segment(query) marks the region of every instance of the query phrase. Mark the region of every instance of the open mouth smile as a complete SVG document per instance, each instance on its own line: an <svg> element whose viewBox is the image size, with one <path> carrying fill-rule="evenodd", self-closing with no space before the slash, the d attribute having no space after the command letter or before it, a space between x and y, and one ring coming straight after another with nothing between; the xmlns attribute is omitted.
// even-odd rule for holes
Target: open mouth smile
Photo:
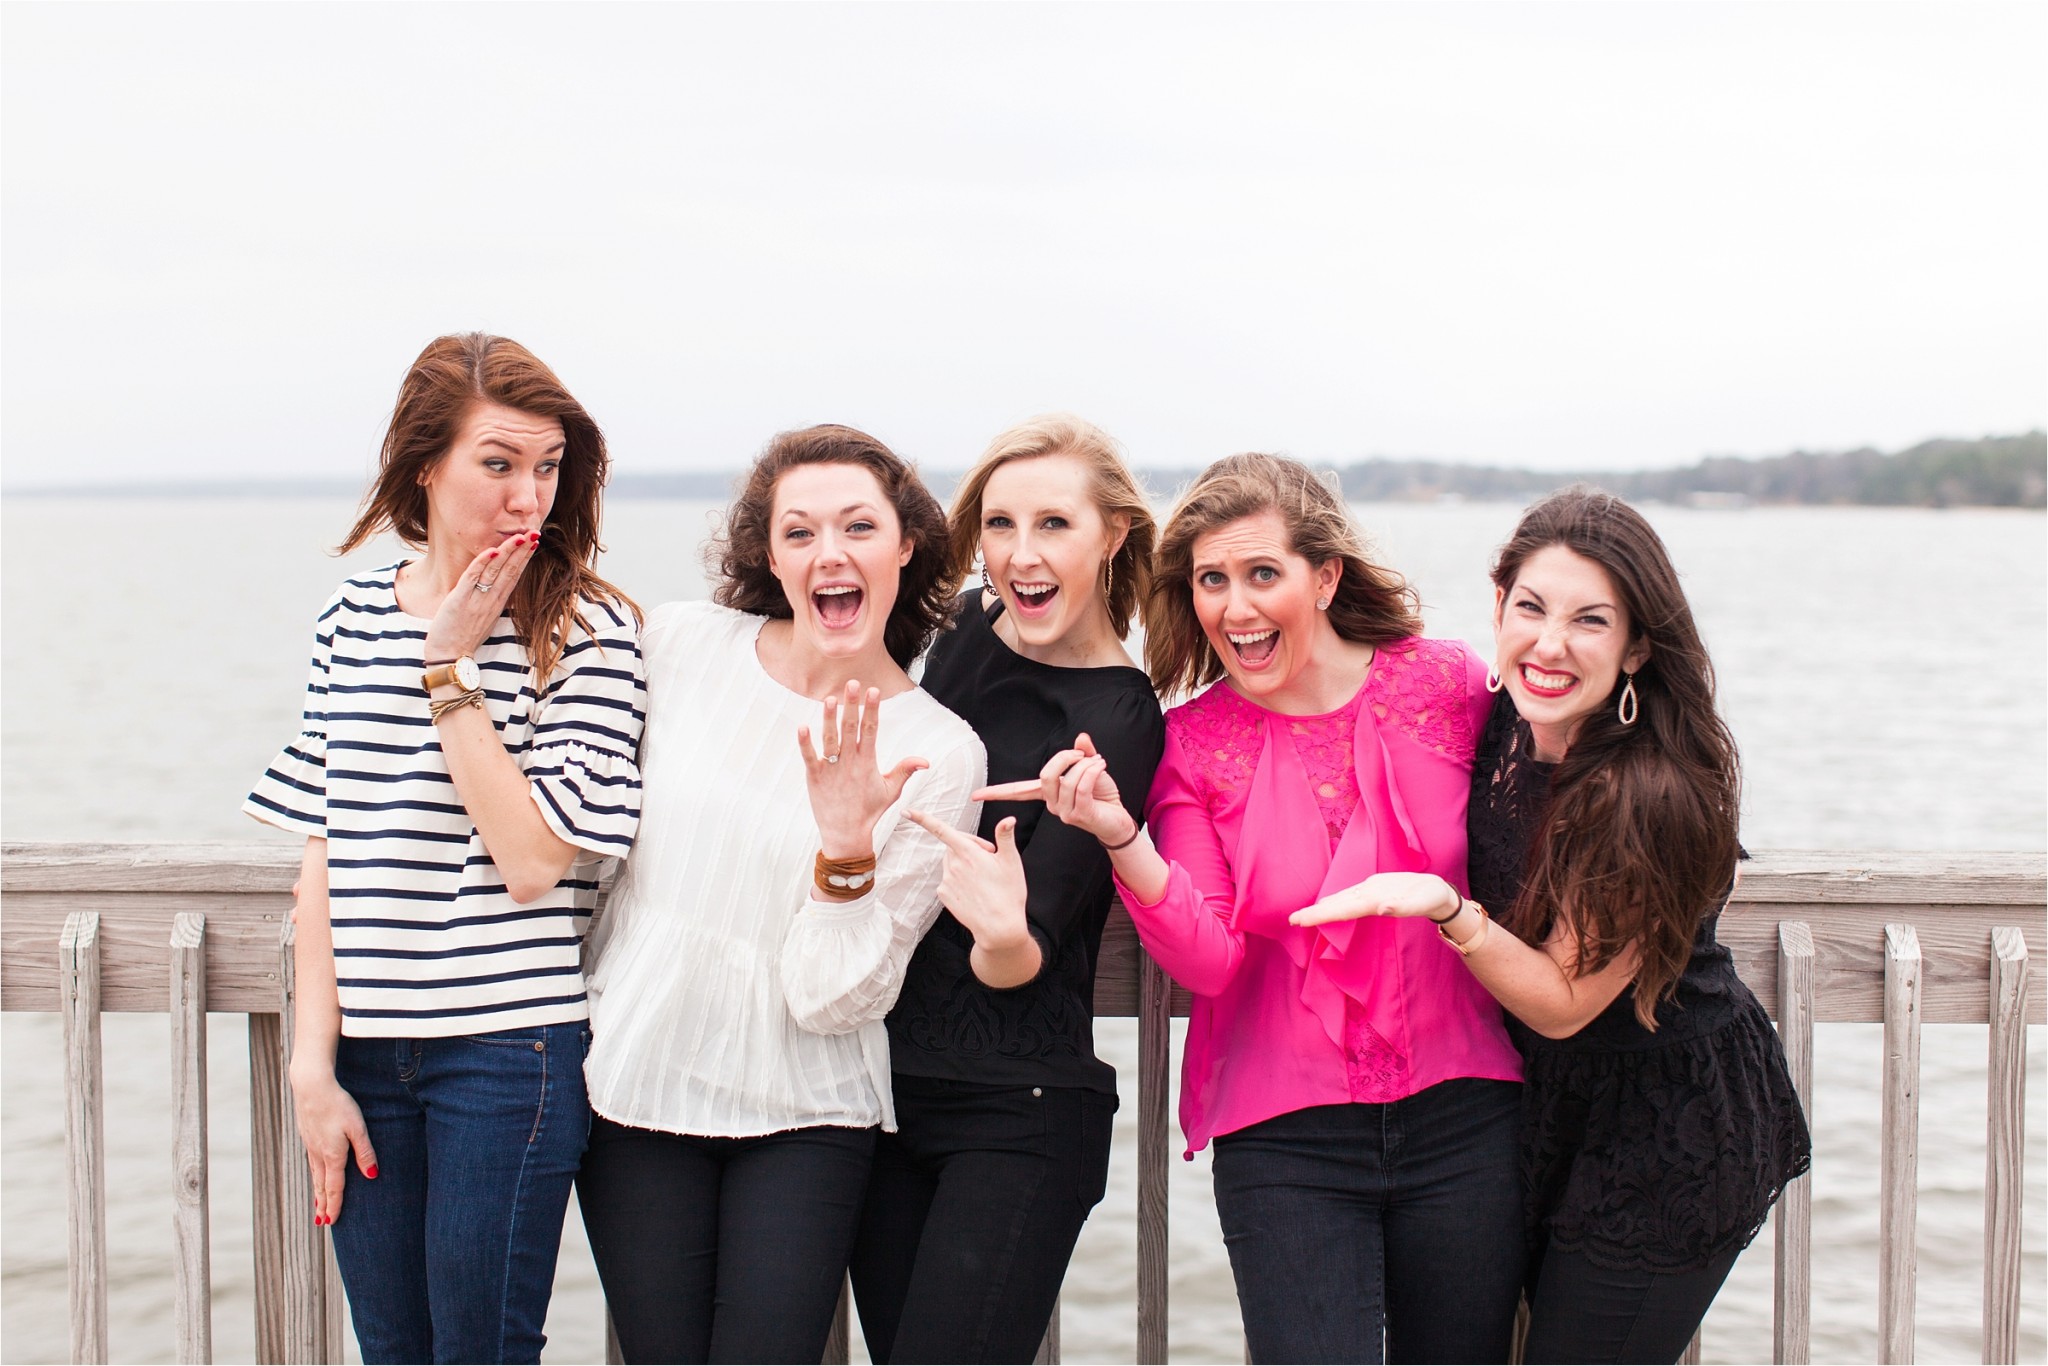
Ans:
<svg viewBox="0 0 2048 1366"><path fill-rule="evenodd" d="M1269 661L1277 648L1279 632L1276 628L1258 632L1225 632L1226 636L1240 662L1249 667L1257 668Z"/></svg>
<svg viewBox="0 0 2048 1366"><path fill-rule="evenodd" d="M1015 597L1019 611L1027 615L1039 615L1048 609L1059 590L1057 585L1049 582L1012 582L1010 586Z"/></svg>
<svg viewBox="0 0 2048 1366"><path fill-rule="evenodd" d="M849 583L823 586L812 593L811 598L815 614L825 627L835 629L843 629L851 626L858 620L864 600L864 591Z"/></svg>

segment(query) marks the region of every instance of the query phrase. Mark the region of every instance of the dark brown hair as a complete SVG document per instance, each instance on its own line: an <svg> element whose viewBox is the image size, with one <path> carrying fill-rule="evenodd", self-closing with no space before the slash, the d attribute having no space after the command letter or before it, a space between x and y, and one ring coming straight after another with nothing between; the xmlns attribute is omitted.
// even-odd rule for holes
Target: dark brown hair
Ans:
<svg viewBox="0 0 2048 1366"><path fill-rule="evenodd" d="M1068 414L1049 414L1025 422L998 434L955 491L950 527L952 570L963 580L971 570L980 545L982 500L988 481L998 468L1014 461L1054 455L1072 456L1090 469L1090 494L1106 523L1121 514L1130 524L1122 546L1104 563L1111 582L1106 597L1109 619L1118 638L1127 636L1132 618L1149 589L1156 528L1148 500L1122 458L1113 439L1092 424Z"/></svg>
<svg viewBox="0 0 2048 1366"><path fill-rule="evenodd" d="M1326 615L1340 638L1375 645L1417 634L1422 628L1417 596L1401 575L1368 559L1359 532L1340 496L1305 464L1287 457L1251 453L1229 456L1210 465L1182 495L1162 534L1146 608L1146 665L1156 691L1162 696L1191 692L1225 675L1225 667L1204 634L1193 605L1192 556L1195 540L1230 523L1271 510L1281 515L1292 551L1318 569L1334 560L1342 562L1342 573Z"/></svg>
<svg viewBox="0 0 2048 1366"><path fill-rule="evenodd" d="M1541 944L1561 917L1576 941L1577 973L1594 973L1635 944L1642 957L1634 982L1636 1017L1653 1030L1657 1004L1674 993L1702 918L1728 890L1738 856L1740 774L1734 739L1715 708L1715 674L1665 546L1641 514L1613 495L1575 486L1530 507L1499 554L1491 576L1499 591L1509 593L1528 558L1547 547L1562 546L1602 567L1628 615L1631 644L1647 644L1650 655L1633 677L1637 698L1636 724L1622 725L1617 711L1623 680L1600 708L1583 719L1552 779L1550 800L1531 848L1526 877L1503 923L1530 944Z"/></svg>
<svg viewBox="0 0 2048 1366"><path fill-rule="evenodd" d="M875 438L847 426L827 424L780 434L772 440L747 473L718 533L706 547L706 567L717 582L712 599L723 606L774 618L791 619L794 610L769 565L770 524L776 486L781 476L796 466L844 463L872 473L899 520L902 537L912 545L912 554L899 573L897 598L884 628L884 645L897 664L907 668L948 620L960 577L950 567L942 508L911 467Z"/></svg>
<svg viewBox="0 0 2048 1366"><path fill-rule="evenodd" d="M408 546L424 548L427 542L428 494L421 482L445 457L474 407L487 401L534 416L559 419L565 439L554 498L539 543L511 596L509 611L532 665L536 690L544 687L562 653L572 624L591 630L578 605L580 599L609 600L642 617L638 605L592 570L600 551L601 492L610 469L602 431L549 368L519 343L476 331L437 338L422 351L407 372L383 440L378 473L364 499L362 511L336 553L347 553L388 527Z"/></svg>

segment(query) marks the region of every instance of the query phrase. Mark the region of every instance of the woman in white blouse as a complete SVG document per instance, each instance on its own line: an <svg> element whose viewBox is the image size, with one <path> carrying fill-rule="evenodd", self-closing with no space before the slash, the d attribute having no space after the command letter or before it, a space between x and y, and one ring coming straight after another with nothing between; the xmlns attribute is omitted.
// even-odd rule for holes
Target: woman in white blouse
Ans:
<svg viewBox="0 0 2048 1366"><path fill-rule="evenodd" d="M911 807L972 830L986 759L972 730L913 684L905 669L947 619L954 590L942 510L911 469L877 440L844 426L821 426L779 436L755 463L716 543L714 603L673 603L653 611L642 637L649 696L640 838L590 942L593 1045L586 1073L595 1120L577 1190L601 1278L626 1360L816 1362L822 1353L854 1236L878 1128L894 1128L885 1020L914 947L938 914L945 847L902 814Z"/></svg>

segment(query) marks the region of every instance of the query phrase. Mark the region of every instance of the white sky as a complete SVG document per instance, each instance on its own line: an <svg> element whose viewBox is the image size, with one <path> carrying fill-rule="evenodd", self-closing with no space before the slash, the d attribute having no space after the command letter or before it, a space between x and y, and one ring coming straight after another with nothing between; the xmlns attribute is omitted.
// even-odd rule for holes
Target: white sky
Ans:
<svg viewBox="0 0 2048 1366"><path fill-rule="evenodd" d="M606 428L622 471L739 467L774 431L825 419L857 423L928 466L961 468L1002 425L1040 410L1069 407L1110 428L1143 466L1192 466L1240 448L1278 449L1330 464L1382 453L1554 467L1622 468L2027 429L2048 416L2048 153L2042 89L2048 6L2020 5L832 6L8 5L0 16L5 484L354 476L367 470L403 368L433 334L479 327L521 339L552 365Z"/></svg>

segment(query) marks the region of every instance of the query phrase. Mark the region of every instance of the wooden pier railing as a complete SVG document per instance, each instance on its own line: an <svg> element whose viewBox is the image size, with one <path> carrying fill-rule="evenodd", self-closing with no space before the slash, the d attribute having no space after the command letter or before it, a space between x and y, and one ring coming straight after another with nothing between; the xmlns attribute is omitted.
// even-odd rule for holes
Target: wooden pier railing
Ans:
<svg viewBox="0 0 2048 1366"><path fill-rule="evenodd" d="M340 1362L342 1300L324 1232L312 1225L310 1184L286 1096L292 988L288 893L299 863L293 845L8 844L0 854L0 1010L62 1013L66 1061L71 1358L78 1362L106 1361L108 1300L100 1016L107 1011L170 1012L175 1216L177 1350L182 1361L211 1360L205 1038L207 1011L248 1014L258 1357L263 1362ZM1777 1019L1801 1094L1811 1100L1814 1026L1838 1021L1884 1023L1878 1271L1881 1361L1913 1360L1920 1027L1926 1023L1989 1023L1990 1058L1985 1190L1984 1361L2015 1362L2018 1346L2026 1025L2048 1022L2041 980L2048 884L2040 854L1770 853L1750 863L1720 929L1744 977ZM1120 909L1106 934L1098 976L1097 1013L1138 1018L1137 1359L1166 1361L1169 1021L1188 1000L1145 956ZM1809 1361L1811 1230L1810 1178L1793 1183L1775 1218L1775 1360ZM846 1361L843 1326L826 1360ZM1042 1359L1057 1360L1057 1315Z"/></svg>

